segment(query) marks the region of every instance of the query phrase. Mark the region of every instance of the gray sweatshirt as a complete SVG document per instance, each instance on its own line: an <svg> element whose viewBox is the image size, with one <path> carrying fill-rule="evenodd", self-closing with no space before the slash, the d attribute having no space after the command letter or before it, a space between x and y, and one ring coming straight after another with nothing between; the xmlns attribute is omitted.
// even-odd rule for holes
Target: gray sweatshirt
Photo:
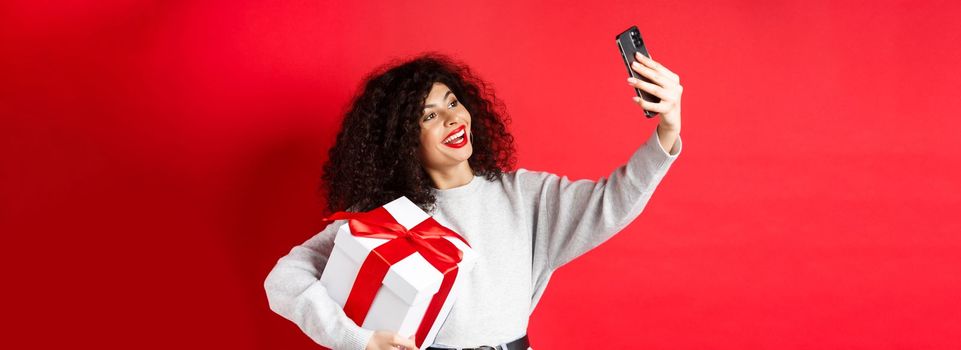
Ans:
<svg viewBox="0 0 961 350"><path fill-rule="evenodd" d="M494 182L477 175L465 186L436 191L437 209L432 215L438 222L464 236L479 255L471 273L457 277L466 279L448 317L436 336L434 345L452 347L473 347L506 343L526 334L529 318L555 270L607 240L634 220L647 204L655 189L681 151L681 137L674 143L674 154L669 154L661 147L656 130L627 162L600 180L572 180L548 172L530 171L522 168L506 173ZM334 349L364 350L374 331L357 326L330 297L319 279L331 252L336 230L347 221L337 220L280 259L267 277L264 285L271 310L296 324L306 335L319 344Z"/></svg>

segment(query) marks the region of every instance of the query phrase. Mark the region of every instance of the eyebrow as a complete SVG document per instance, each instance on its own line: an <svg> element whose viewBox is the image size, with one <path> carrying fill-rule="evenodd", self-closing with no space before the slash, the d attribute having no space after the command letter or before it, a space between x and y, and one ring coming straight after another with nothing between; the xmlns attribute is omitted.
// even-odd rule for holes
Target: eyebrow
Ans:
<svg viewBox="0 0 961 350"><path fill-rule="evenodd" d="M443 100L446 100L448 95L452 94L452 91L448 90L445 94L443 98ZM428 109L428 108L436 106L435 104L428 104L424 106L424 109Z"/></svg>

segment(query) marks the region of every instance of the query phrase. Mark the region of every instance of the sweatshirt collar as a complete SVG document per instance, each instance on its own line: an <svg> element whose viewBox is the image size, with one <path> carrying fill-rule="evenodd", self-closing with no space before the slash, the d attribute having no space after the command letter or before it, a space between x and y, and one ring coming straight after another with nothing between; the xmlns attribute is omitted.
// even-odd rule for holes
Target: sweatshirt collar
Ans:
<svg viewBox="0 0 961 350"><path fill-rule="evenodd" d="M483 180L483 177L475 174L470 181L466 184L457 187L446 189L433 189L435 197L439 199L461 197L469 194L475 191L480 184Z"/></svg>

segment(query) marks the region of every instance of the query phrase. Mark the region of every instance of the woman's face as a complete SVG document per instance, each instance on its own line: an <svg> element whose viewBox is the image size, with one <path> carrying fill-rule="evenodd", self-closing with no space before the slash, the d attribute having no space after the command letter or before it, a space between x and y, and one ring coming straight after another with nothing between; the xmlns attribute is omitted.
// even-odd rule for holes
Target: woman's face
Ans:
<svg viewBox="0 0 961 350"><path fill-rule="evenodd" d="M470 138L471 118L470 114L453 93L445 84L435 82L426 99L423 111L420 117L421 135L420 155L425 166L434 169L442 169L452 167L468 160L472 153L472 146Z"/></svg>

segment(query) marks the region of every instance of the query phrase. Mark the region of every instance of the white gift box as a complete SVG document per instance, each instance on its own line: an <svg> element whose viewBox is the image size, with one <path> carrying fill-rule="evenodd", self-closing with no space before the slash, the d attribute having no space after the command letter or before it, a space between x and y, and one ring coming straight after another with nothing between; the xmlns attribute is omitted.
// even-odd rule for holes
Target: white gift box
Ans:
<svg viewBox="0 0 961 350"><path fill-rule="evenodd" d="M431 300L439 290L444 276L423 257L417 252L390 266L361 327L371 330L386 330L393 331L404 337L410 337L415 334ZM330 295L341 307L345 305L361 266L372 250L389 241L388 239L353 236L347 224L343 224L337 233L333 250L329 258L320 280ZM463 254L455 281L421 348L425 349L432 344L437 332L449 313L467 273L469 273L476 260L476 253L465 243L454 237L444 237L456 246ZM406 197L401 197L383 206L400 225L410 229L429 217L431 217Z"/></svg>

